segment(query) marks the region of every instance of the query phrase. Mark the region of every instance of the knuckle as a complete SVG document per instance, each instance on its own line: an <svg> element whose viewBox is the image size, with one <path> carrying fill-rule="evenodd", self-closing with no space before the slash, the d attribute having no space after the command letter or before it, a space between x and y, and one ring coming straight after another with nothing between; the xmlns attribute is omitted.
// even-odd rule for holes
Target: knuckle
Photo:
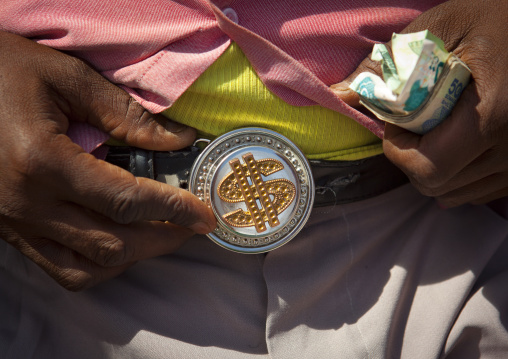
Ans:
<svg viewBox="0 0 508 359"><path fill-rule="evenodd" d="M18 177L8 183L2 183L0 186L0 220L5 221L26 221L32 213L36 212L39 206L30 199L32 199L28 190L28 186L23 182L26 182Z"/></svg>
<svg viewBox="0 0 508 359"><path fill-rule="evenodd" d="M0 206L0 221L2 228L10 228L14 225L12 224L18 222L25 222L26 224L28 211L26 206L21 203L21 201L17 201L12 199L6 200L2 199L2 206ZM3 229L0 233L3 234ZM4 239L6 238L0 237Z"/></svg>
<svg viewBox="0 0 508 359"><path fill-rule="evenodd" d="M134 127L140 127L143 118L150 115L150 113L133 98L129 96L126 100L127 102L126 106L125 119L133 126L133 130L137 129Z"/></svg>
<svg viewBox="0 0 508 359"><path fill-rule="evenodd" d="M44 159L40 151L33 150L39 148L38 140L31 136L25 139L12 148L12 156L10 168L15 171L21 180L28 180L39 176L44 172L46 167Z"/></svg>
<svg viewBox="0 0 508 359"><path fill-rule="evenodd" d="M64 288L69 291L73 292L77 292L82 291L89 288L98 282L97 278L93 278L90 274L80 270L73 269L69 269L64 271L57 276L56 281Z"/></svg>
<svg viewBox="0 0 508 359"><path fill-rule="evenodd" d="M377 62L374 61L369 58L366 58L362 64L363 69L361 69L372 73L379 74L381 73L381 65Z"/></svg>
<svg viewBox="0 0 508 359"><path fill-rule="evenodd" d="M108 201L109 207L106 211L108 216L114 221L120 224L129 224L139 218L139 212L136 199L139 195L137 188L138 187L137 182L133 176L133 180L126 183L119 189L118 189L112 194L112 198Z"/></svg>
<svg viewBox="0 0 508 359"><path fill-rule="evenodd" d="M126 245L126 243L121 240L117 238L110 239L100 242L97 246L94 254L91 259L97 264L103 267L112 267L121 265L126 264L133 255L131 247Z"/></svg>
<svg viewBox="0 0 508 359"><path fill-rule="evenodd" d="M370 72L376 74L381 74L382 72L381 64L377 61L372 60L369 55L369 57L364 58L360 64L355 72ZM390 51L390 47L388 45L388 51Z"/></svg>
<svg viewBox="0 0 508 359"><path fill-rule="evenodd" d="M166 220L178 224L182 225L186 225L192 223L192 217L190 214L189 201L186 201L178 191L166 197L167 208L171 208L169 216Z"/></svg>
<svg viewBox="0 0 508 359"><path fill-rule="evenodd" d="M123 108L123 120L119 122L117 121L111 121L115 124L111 128L111 134L118 138L120 138L127 142L131 142L134 137L138 138L140 133L144 133L141 130L147 122L147 119L153 115L136 101L132 96L127 96L123 93L118 93L116 100L120 103L117 108Z"/></svg>

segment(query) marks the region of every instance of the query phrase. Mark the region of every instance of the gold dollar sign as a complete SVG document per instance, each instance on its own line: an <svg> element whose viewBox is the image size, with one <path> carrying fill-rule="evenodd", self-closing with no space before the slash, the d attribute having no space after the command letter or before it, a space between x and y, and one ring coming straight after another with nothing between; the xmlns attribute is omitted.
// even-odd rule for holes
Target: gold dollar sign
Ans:
<svg viewBox="0 0 508 359"><path fill-rule="evenodd" d="M236 227L248 227L255 226L257 232L264 232L267 228L265 224L267 221L272 228L280 224L278 216L281 213L291 204L295 197L295 185L290 181L286 179L279 179L264 181L262 175L267 176L276 172L280 171L285 168L280 161L273 159L265 159L256 161L252 153L248 153L242 156L245 163L242 165L239 159L235 158L229 162L232 172L227 175L220 183L217 189L219 197L224 201L231 203L245 202L248 210L247 212L240 208L232 212L225 214L222 218L230 225ZM257 199L261 204L262 208L260 209L257 204ZM250 177L252 184L249 184L247 177Z"/></svg>

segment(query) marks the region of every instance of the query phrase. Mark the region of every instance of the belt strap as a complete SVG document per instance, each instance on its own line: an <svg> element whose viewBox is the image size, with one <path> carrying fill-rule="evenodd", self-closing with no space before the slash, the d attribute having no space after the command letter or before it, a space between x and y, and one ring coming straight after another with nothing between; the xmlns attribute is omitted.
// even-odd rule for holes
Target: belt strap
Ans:
<svg viewBox="0 0 508 359"><path fill-rule="evenodd" d="M408 177L382 154L368 158L354 161L331 161L313 160L309 161L314 178L316 191L314 202L315 207L347 203L361 200L376 196L388 191L408 182ZM196 147L190 147L183 150L166 152L152 151L131 147L111 146L105 160L111 163L129 171L138 177L146 177L188 190L188 181L191 167L201 150Z"/></svg>

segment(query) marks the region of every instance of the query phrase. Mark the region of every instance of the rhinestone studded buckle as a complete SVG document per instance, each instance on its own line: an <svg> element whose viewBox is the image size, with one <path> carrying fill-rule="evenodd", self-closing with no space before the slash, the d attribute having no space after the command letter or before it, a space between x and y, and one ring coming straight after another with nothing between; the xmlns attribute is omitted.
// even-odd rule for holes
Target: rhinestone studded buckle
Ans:
<svg viewBox="0 0 508 359"><path fill-rule="evenodd" d="M217 218L217 228L207 236L218 244L230 250L243 253L260 253L269 251L279 247L291 240L302 229L309 217L314 199L314 183L310 167L302 152L287 138L273 131L260 128L244 128L226 133L210 143L195 161L191 171L189 185L190 191L211 207Z"/></svg>

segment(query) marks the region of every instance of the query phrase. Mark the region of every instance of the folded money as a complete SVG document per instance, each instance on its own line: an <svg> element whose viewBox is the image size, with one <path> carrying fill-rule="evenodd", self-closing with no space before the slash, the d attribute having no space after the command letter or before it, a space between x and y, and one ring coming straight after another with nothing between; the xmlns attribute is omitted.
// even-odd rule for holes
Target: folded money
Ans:
<svg viewBox="0 0 508 359"><path fill-rule="evenodd" d="M471 73L467 65L454 55L447 52L442 41L427 30L409 34L393 34L390 49L380 44L375 45L371 56L372 60L381 62L383 79L373 73L365 72L358 75L349 87L359 94L361 103L380 119L394 124L419 134L423 134L429 131L449 116L460 95L470 79Z"/></svg>

